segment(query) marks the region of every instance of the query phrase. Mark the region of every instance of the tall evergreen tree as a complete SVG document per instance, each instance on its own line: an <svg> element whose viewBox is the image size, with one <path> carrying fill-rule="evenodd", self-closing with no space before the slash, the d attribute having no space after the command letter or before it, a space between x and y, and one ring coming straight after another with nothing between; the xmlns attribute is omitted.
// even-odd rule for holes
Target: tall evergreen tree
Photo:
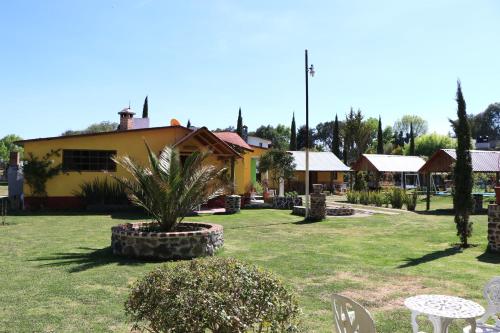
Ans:
<svg viewBox="0 0 500 333"><path fill-rule="evenodd" d="M243 121L241 113L241 108L240 106L239 111L237 123L236 133L241 137L243 137Z"/></svg>
<svg viewBox="0 0 500 333"><path fill-rule="evenodd" d="M189 118L186 126L188 128L192 127L191 126L191 124Z"/></svg>
<svg viewBox="0 0 500 333"><path fill-rule="evenodd" d="M148 97L147 95L144 101L143 108L142 118L148 118Z"/></svg>
<svg viewBox="0 0 500 333"><path fill-rule="evenodd" d="M472 210L472 196L473 178L471 157L470 153L471 145L471 133L469 121L466 111L466 104L462 93L460 80L458 81L456 98L457 104L457 111L458 119L455 121L451 121L457 140L456 159L455 165L453 171L453 175L455 188L454 193L453 200L455 215L455 222L457 230L457 235L460 239L461 247L465 248L469 247L468 240L472 233L472 222L468 221Z"/></svg>
<svg viewBox="0 0 500 333"><path fill-rule="evenodd" d="M409 144L410 144L409 150L409 154L410 156L414 156L415 154L415 140L414 136L413 123L410 123L410 140Z"/></svg>
<svg viewBox="0 0 500 333"><path fill-rule="evenodd" d="M377 154L383 154L384 152L383 132L382 128L381 117L379 116L378 128L377 137Z"/></svg>
<svg viewBox="0 0 500 333"><path fill-rule="evenodd" d="M291 126L290 135L290 141L289 150L294 151L298 150L297 149L297 136L296 125L294 116L294 112L293 114Z"/></svg>
<svg viewBox="0 0 500 333"><path fill-rule="evenodd" d="M342 157L340 153L340 137L339 128L338 117L336 113L333 129L332 147L332 151L340 160Z"/></svg>

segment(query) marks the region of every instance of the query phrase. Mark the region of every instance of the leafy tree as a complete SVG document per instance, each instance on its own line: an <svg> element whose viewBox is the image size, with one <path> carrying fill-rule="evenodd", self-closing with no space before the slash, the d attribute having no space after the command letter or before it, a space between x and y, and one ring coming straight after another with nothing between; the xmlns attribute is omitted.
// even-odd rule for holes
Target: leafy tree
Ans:
<svg viewBox="0 0 500 333"><path fill-rule="evenodd" d="M372 141L373 133L372 129L373 125L373 121L367 122L363 121L364 117L360 109L355 113L352 107L346 117L344 128L344 159L346 164L355 161L362 154L366 151Z"/></svg>
<svg viewBox="0 0 500 333"><path fill-rule="evenodd" d="M457 140L456 159L453 171L453 175L455 188L453 199L455 214L455 222L457 230L457 235L460 239L461 247L465 248L469 247L468 239L472 234L472 223L469 219L472 208L472 199L473 175L470 151L471 147L471 134L470 127L466 111L466 104L462 93L460 81L457 81L457 91L456 100L458 105L457 110L458 119L455 121L451 121Z"/></svg>
<svg viewBox="0 0 500 333"><path fill-rule="evenodd" d="M304 125L299 128L297 135L297 149L300 150L304 150L306 147L306 126ZM316 139L315 141L316 135L316 130L313 128L309 128L309 145L310 149L316 149Z"/></svg>
<svg viewBox="0 0 500 333"><path fill-rule="evenodd" d="M393 130L391 126L386 126L384 130L383 131L383 140L384 144L386 144L391 143L393 136Z"/></svg>
<svg viewBox="0 0 500 333"><path fill-rule="evenodd" d="M239 110L237 123L236 132L240 137L243 137L243 121L241 112L241 108L240 106Z"/></svg>
<svg viewBox="0 0 500 333"><path fill-rule="evenodd" d="M143 108L142 118L148 118L148 97L147 95L144 101Z"/></svg>
<svg viewBox="0 0 500 333"><path fill-rule="evenodd" d="M128 190L132 203L145 209L158 224L160 229L167 232L174 230L178 224L182 222L183 218L199 205L216 196L222 194L227 180L224 176L226 168L218 168L205 162L211 153L205 152L192 152L182 163L178 151L168 146L162 149L159 158L146 142L149 161L149 166L144 166L136 162L128 156L113 157L114 161L130 173L132 177L113 177Z"/></svg>
<svg viewBox="0 0 500 333"><path fill-rule="evenodd" d="M189 128L191 127L191 123L189 119L188 120L186 127Z"/></svg>
<svg viewBox="0 0 500 333"><path fill-rule="evenodd" d="M341 158L340 149L340 137L339 126L338 117L336 113L333 129L332 149L332 152L339 158Z"/></svg>
<svg viewBox="0 0 500 333"><path fill-rule="evenodd" d="M416 115L405 115L400 119L398 119L395 123L393 127L394 132L398 133L402 132L403 136L409 138L410 128L410 124L413 124L414 133L415 137L417 137L426 133L428 129L428 124L426 120Z"/></svg>
<svg viewBox="0 0 500 333"><path fill-rule="evenodd" d="M294 162L294 159L292 155L283 150L273 148L269 150L260 157L258 169L260 173L269 172L270 177L275 185L279 184L280 178L286 181L293 178L296 165Z"/></svg>
<svg viewBox="0 0 500 333"><path fill-rule="evenodd" d="M476 138L480 136L487 136L492 139L500 140L500 103L493 103L488 106L485 111L475 115L471 115L469 118L471 127L471 133L473 138Z"/></svg>
<svg viewBox="0 0 500 333"><path fill-rule="evenodd" d="M290 128L280 124L275 127L271 125L264 126L264 125L260 126L256 131L250 134L272 141L272 146L278 149L285 150L289 148L290 144L289 140L290 138Z"/></svg>
<svg viewBox="0 0 500 333"><path fill-rule="evenodd" d="M384 152L384 148L383 133L382 128L381 117L379 116L378 130L377 133L377 154L383 154Z"/></svg>
<svg viewBox="0 0 500 333"><path fill-rule="evenodd" d="M414 124L410 123L410 138L409 151L409 155L411 156L415 156L415 142L413 129L413 125Z"/></svg>
<svg viewBox="0 0 500 333"><path fill-rule="evenodd" d="M297 150L297 135L295 119L294 114L293 114L290 132L290 139L289 150L293 151Z"/></svg>
<svg viewBox="0 0 500 333"><path fill-rule="evenodd" d="M236 131L235 127L231 126L229 126L227 127L222 129L220 128L216 128L216 129L212 131L214 132L234 132Z"/></svg>
<svg viewBox="0 0 500 333"><path fill-rule="evenodd" d="M332 150L333 141L334 121L330 121L326 122L317 124L315 129L311 127L311 149L315 146L319 148L320 146L322 150L328 151ZM305 126L303 129L303 136L305 139ZM303 145L305 148L305 141Z"/></svg>
<svg viewBox="0 0 500 333"><path fill-rule="evenodd" d="M9 134L0 139L0 161L8 161L9 159L10 152L15 151L22 152L23 148L15 144L14 142L22 140L23 139L19 136L14 134Z"/></svg>
<svg viewBox="0 0 500 333"><path fill-rule="evenodd" d="M415 148L414 155L419 156L426 156L428 157L435 153L438 149L452 148L456 148L456 141L447 135L443 135L435 133L429 133L421 136L415 139ZM410 145L406 145L404 151L405 155L410 155Z"/></svg>
<svg viewBox="0 0 500 333"><path fill-rule="evenodd" d="M102 121L102 122L89 125L86 129L82 130L68 130L61 134L63 136L82 134L87 134L105 132L109 132L117 130L119 124L114 122L106 121Z"/></svg>

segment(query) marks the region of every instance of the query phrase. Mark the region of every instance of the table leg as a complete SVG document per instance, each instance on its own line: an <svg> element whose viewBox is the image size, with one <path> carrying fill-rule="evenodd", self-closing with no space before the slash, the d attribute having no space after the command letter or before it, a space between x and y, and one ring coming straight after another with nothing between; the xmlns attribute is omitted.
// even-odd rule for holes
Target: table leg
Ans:
<svg viewBox="0 0 500 333"><path fill-rule="evenodd" d="M418 333L419 327L416 319L419 313L415 311L412 311L411 316L411 321L412 325L413 333Z"/></svg>
<svg viewBox="0 0 500 333"><path fill-rule="evenodd" d="M466 323L467 322L470 324L471 328L469 333L476 333L476 319L474 318L468 318L470 319L466 319Z"/></svg>

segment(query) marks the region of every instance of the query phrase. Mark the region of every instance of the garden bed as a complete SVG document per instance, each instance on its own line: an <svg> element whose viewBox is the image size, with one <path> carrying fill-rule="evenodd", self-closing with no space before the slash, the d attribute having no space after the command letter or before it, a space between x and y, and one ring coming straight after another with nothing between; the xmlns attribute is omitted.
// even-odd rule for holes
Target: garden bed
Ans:
<svg viewBox="0 0 500 333"><path fill-rule="evenodd" d="M155 224L147 223L129 223L112 227L111 247L114 254L138 258L167 260L178 259L189 259L197 257L213 255L224 244L223 233L223 227L217 224L201 223L183 223L179 224L176 231L172 232L160 232L154 231Z"/></svg>

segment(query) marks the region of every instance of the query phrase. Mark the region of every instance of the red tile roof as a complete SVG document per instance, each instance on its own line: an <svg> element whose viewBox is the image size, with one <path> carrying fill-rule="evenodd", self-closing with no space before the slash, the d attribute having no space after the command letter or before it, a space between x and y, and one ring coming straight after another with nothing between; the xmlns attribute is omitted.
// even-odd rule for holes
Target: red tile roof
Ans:
<svg viewBox="0 0 500 333"><path fill-rule="evenodd" d="M232 145L237 146L250 151L254 151L253 150L237 133L231 132L214 132L215 135L220 139Z"/></svg>

